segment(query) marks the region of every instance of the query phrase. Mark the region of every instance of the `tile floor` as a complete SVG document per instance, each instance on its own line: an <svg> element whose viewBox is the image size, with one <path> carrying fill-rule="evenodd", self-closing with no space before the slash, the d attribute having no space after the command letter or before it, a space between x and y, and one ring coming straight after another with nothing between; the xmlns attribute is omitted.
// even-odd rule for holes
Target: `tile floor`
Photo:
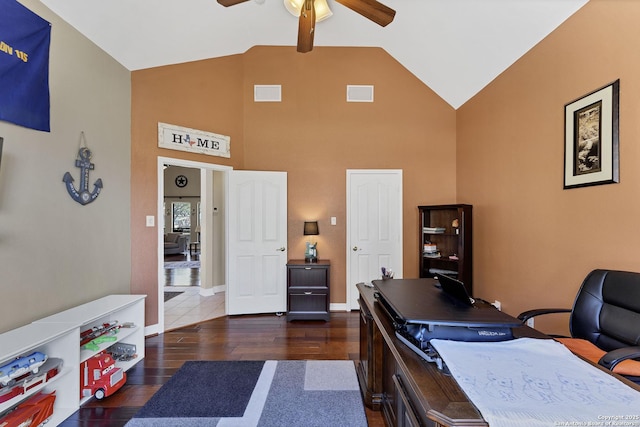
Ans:
<svg viewBox="0 0 640 427"><path fill-rule="evenodd" d="M215 318L225 316L225 293L221 292L211 296L202 296L199 294L200 286L166 286L163 290L171 292L183 292L165 303L165 331L193 324L201 321Z"/></svg>
<svg viewBox="0 0 640 427"><path fill-rule="evenodd" d="M200 295L200 268L178 268L174 269L165 269L165 284L164 291L183 293L165 302L165 331L170 330L215 318L225 316L225 293L221 292L214 295L205 297ZM165 256L165 261L192 261L199 260L200 253L185 252L184 254Z"/></svg>

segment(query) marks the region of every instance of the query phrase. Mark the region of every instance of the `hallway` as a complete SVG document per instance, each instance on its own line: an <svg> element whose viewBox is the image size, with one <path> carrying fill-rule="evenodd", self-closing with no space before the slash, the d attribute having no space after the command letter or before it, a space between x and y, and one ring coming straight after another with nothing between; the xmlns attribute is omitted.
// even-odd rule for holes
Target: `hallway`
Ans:
<svg viewBox="0 0 640 427"><path fill-rule="evenodd" d="M200 268L165 268L165 330L170 330L189 325L199 322L225 316L225 293L221 292L210 296L200 296ZM199 261L199 253L184 253L165 257L165 262ZM169 298L168 293L178 293L178 294Z"/></svg>

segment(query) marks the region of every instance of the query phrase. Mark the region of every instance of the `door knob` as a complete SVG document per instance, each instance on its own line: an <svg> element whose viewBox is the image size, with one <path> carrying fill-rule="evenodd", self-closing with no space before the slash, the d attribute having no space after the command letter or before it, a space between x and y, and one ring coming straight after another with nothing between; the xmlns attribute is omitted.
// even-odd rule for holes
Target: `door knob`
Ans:
<svg viewBox="0 0 640 427"><path fill-rule="evenodd" d="M277 249L277 251L281 251L284 252L285 251L285 247L280 247L282 248Z"/></svg>
<svg viewBox="0 0 640 427"><path fill-rule="evenodd" d="M352 249L353 251L357 251L358 249L357 245L356 247L355 245Z"/></svg>

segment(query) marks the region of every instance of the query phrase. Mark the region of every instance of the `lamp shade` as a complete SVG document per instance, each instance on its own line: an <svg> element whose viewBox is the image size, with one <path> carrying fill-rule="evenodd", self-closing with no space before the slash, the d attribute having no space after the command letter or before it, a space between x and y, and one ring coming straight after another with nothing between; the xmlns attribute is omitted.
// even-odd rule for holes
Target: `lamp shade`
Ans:
<svg viewBox="0 0 640 427"><path fill-rule="evenodd" d="M332 12L329 7L326 0L314 0L314 7L316 14L316 22L319 22L332 16ZM284 0L284 4L286 9L294 16L299 17L302 8L305 0Z"/></svg>
<svg viewBox="0 0 640 427"><path fill-rule="evenodd" d="M306 235L319 235L318 221L305 221L304 224L304 230L303 234Z"/></svg>

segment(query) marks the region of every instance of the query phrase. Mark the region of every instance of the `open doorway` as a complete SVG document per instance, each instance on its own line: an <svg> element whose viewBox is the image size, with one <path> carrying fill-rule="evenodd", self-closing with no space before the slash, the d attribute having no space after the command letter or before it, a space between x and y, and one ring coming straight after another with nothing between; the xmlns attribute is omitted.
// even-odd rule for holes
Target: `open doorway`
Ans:
<svg viewBox="0 0 640 427"><path fill-rule="evenodd" d="M226 221L224 217L226 198L226 176L231 167L171 158L159 157L158 162L158 284L159 324L161 332L226 314L225 299L225 282L226 248L225 237ZM165 239L171 243L165 245Z"/></svg>

